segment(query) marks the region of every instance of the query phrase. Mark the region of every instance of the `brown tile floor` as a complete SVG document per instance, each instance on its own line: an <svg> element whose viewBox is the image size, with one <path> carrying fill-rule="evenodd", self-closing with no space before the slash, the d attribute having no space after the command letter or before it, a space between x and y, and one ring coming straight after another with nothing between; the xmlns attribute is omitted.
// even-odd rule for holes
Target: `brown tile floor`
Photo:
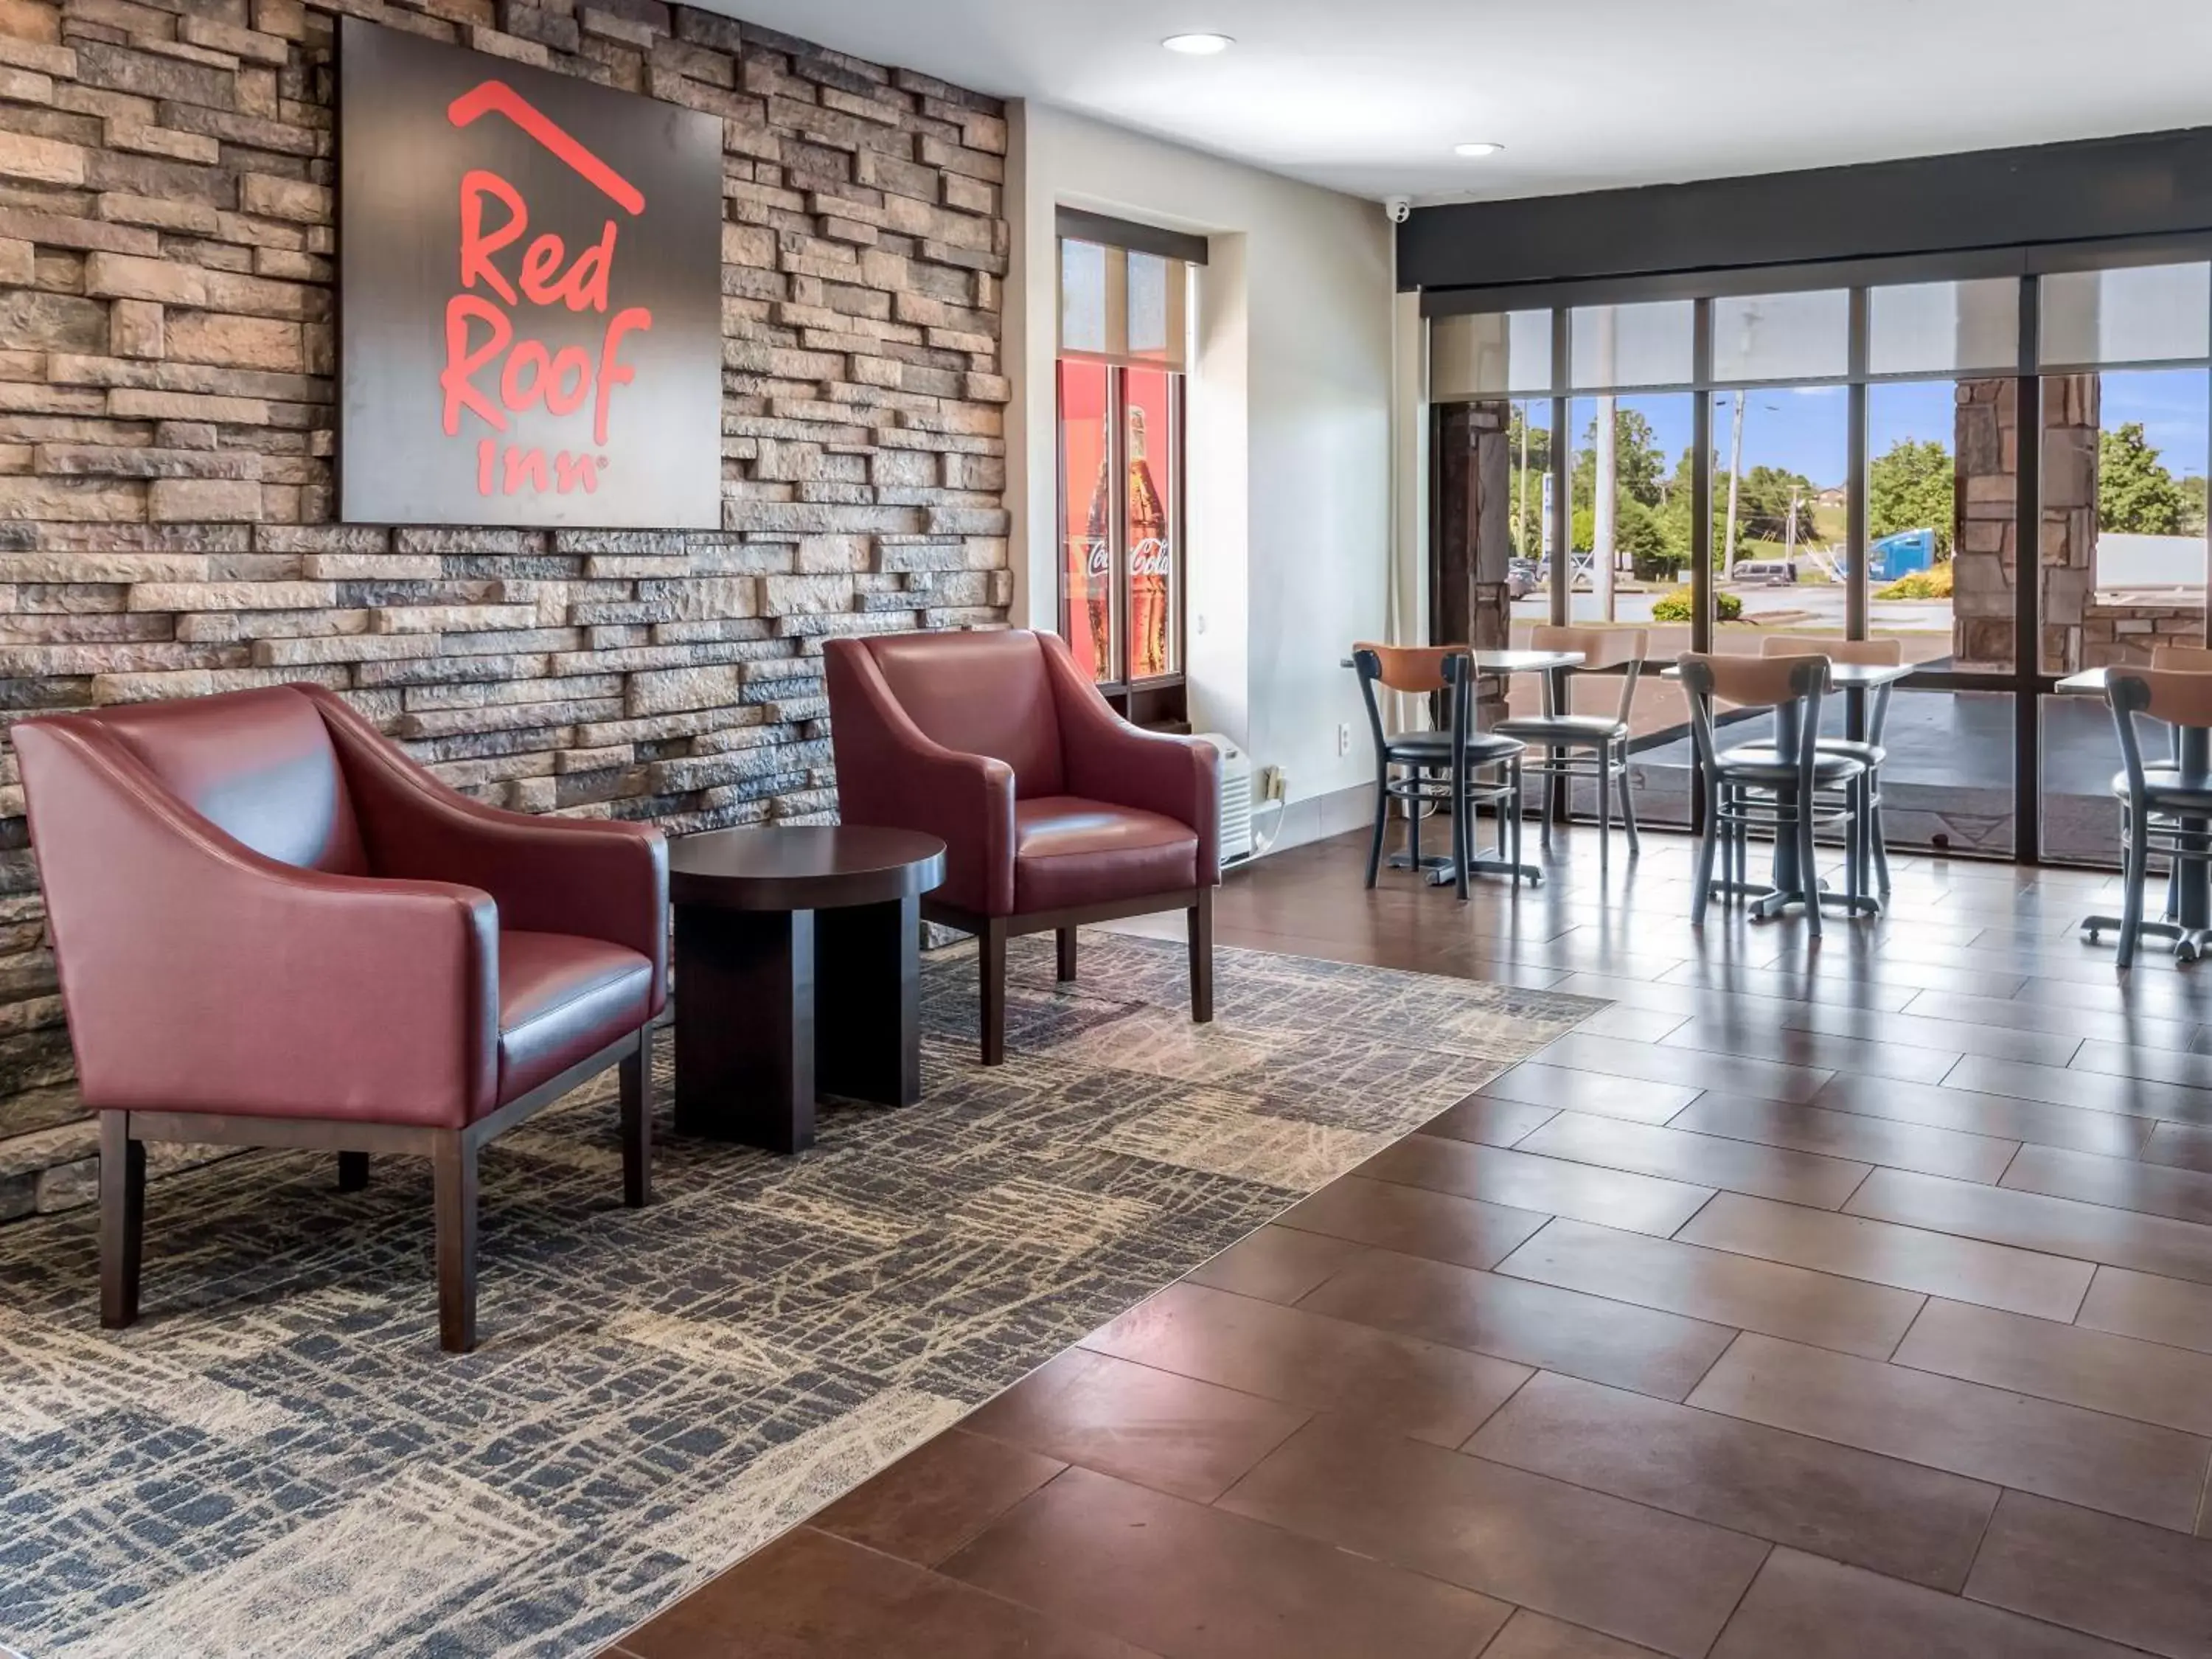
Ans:
<svg viewBox="0 0 2212 1659"><path fill-rule="evenodd" d="M1398 876L1364 892L1356 837L1285 854L1230 881L1217 911L1220 942L1585 992L1617 1006L1138 1309L622 1642L629 1659L1164 1656L1167 1659L1645 1659L2212 1655L2212 965L2183 973L2157 954L2124 981L2070 924L2113 896L2096 874L1899 860L1892 915L1807 941L1801 921L1687 923L1690 844L1656 834L1602 880L1583 836L1539 892L1482 886L1468 907Z"/></svg>

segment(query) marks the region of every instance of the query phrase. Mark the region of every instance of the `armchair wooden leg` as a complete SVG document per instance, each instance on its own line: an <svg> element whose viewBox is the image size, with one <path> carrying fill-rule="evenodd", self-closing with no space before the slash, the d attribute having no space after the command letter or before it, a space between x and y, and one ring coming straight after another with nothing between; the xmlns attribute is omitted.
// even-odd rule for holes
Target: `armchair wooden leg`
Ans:
<svg viewBox="0 0 2212 1659"><path fill-rule="evenodd" d="M134 1323L138 1314L143 1245L145 1158L144 1143L129 1137L127 1113L106 1110L100 1115L100 1249L101 1275L101 1324L108 1329L123 1328Z"/></svg>
<svg viewBox="0 0 2212 1659"><path fill-rule="evenodd" d="M1057 981L1063 984L1073 984L1078 978L1078 930L1073 927L1056 930L1057 963Z"/></svg>
<svg viewBox="0 0 2212 1659"><path fill-rule="evenodd" d="M368 1183L371 1155L365 1152L342 1152L337 1154L337 1191L348 1193L364 1190Z"/></svg>
<svg viewBox="0 0 2212 1659"><path fill-rule="evenodd" d="M1200 888L1196 903L1187 912L1192 1013L1194 1023L1211 1023L1213 1017L1213 991L1212 889Z"/></svg>
<svg viewBox="0 0 2212 1659"><path fill-rule="evenodd" d="M651 1065L652 1027L641 1030L635 1052L620 1062L620 1121L623 1169L623 1197L626 1206L639 1209L650 1201L653 1082Z"/></svg>
<svg viewBox="0 0 2212 1659"><path fill-rule="evenodd" d="M433 1152L440 1334L441 1347L447 1352L467 1353L476 1346L476 1267L478 1194L477 1149L462 1132L442 1132Z"/></svg>
<svg viewBox="0 0 2212 1659"><path fill-rule="evenodd" d="M988 1066L1003 1063L1005 1048L1007 924L1004 918L988 918L978 938L981 995L981 1063Z"/></svg>

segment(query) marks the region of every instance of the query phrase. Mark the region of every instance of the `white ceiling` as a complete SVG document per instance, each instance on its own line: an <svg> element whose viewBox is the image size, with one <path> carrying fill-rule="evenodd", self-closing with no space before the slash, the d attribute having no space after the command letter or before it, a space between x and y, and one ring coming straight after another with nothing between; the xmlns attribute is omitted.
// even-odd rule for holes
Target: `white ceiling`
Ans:
<svg viewBox="0 0 2212 1659"><path fill-rule="evenodd" d="M1406 194L1423 202L1503 198L1721 176L2212 124L2212 4L2204 0L706 0L717 9L878 61L903 64L997 95L1032 97L1367 198ZM1179 58L1158 45L1170 33L1226 32L1237 44L1216 58ZM1506 153L1480 161L1454 158L1451 145L1473 139L1502 141Z"/></svg>

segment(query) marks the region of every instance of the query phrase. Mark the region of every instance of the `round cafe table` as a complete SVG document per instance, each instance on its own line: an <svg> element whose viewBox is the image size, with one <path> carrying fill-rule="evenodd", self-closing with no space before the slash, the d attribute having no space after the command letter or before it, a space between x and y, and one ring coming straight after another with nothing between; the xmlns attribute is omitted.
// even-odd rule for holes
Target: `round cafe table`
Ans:
<svg viewBox="0 0 2212 1659"><path fill-rule="evenodd" d="M669 846L670 892L675 922L675 1127L678 1133L743 1142L788 1154L814 1143L817 1094L902 1107L919 1099L919 898L945 879L945 847L937 838L908 830L858 826L784 826L737 829L679 837Z"/></svg>

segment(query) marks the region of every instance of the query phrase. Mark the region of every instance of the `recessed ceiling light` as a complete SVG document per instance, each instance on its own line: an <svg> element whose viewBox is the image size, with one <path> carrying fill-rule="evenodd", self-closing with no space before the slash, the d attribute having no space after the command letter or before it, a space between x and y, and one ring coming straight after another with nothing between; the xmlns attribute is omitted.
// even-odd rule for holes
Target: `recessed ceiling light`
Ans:
<svg viewBox="0 0 2212 1659"><path fill-rule="evenodd" d="M1169 36L1160 43L1168 50L1186 55L1206 56L1218 54L1233 44L1231 37L1216 33L1188 33Z"/></svg>
<svg viewBox="0 0 2212 1659"><path fill-rule="evenodd" d="M1504 147L1502 143L1488 141L1456 143L1452 149L1455 155L1465 158L1479 158L1490 156L1502 152Z"/></svg>

